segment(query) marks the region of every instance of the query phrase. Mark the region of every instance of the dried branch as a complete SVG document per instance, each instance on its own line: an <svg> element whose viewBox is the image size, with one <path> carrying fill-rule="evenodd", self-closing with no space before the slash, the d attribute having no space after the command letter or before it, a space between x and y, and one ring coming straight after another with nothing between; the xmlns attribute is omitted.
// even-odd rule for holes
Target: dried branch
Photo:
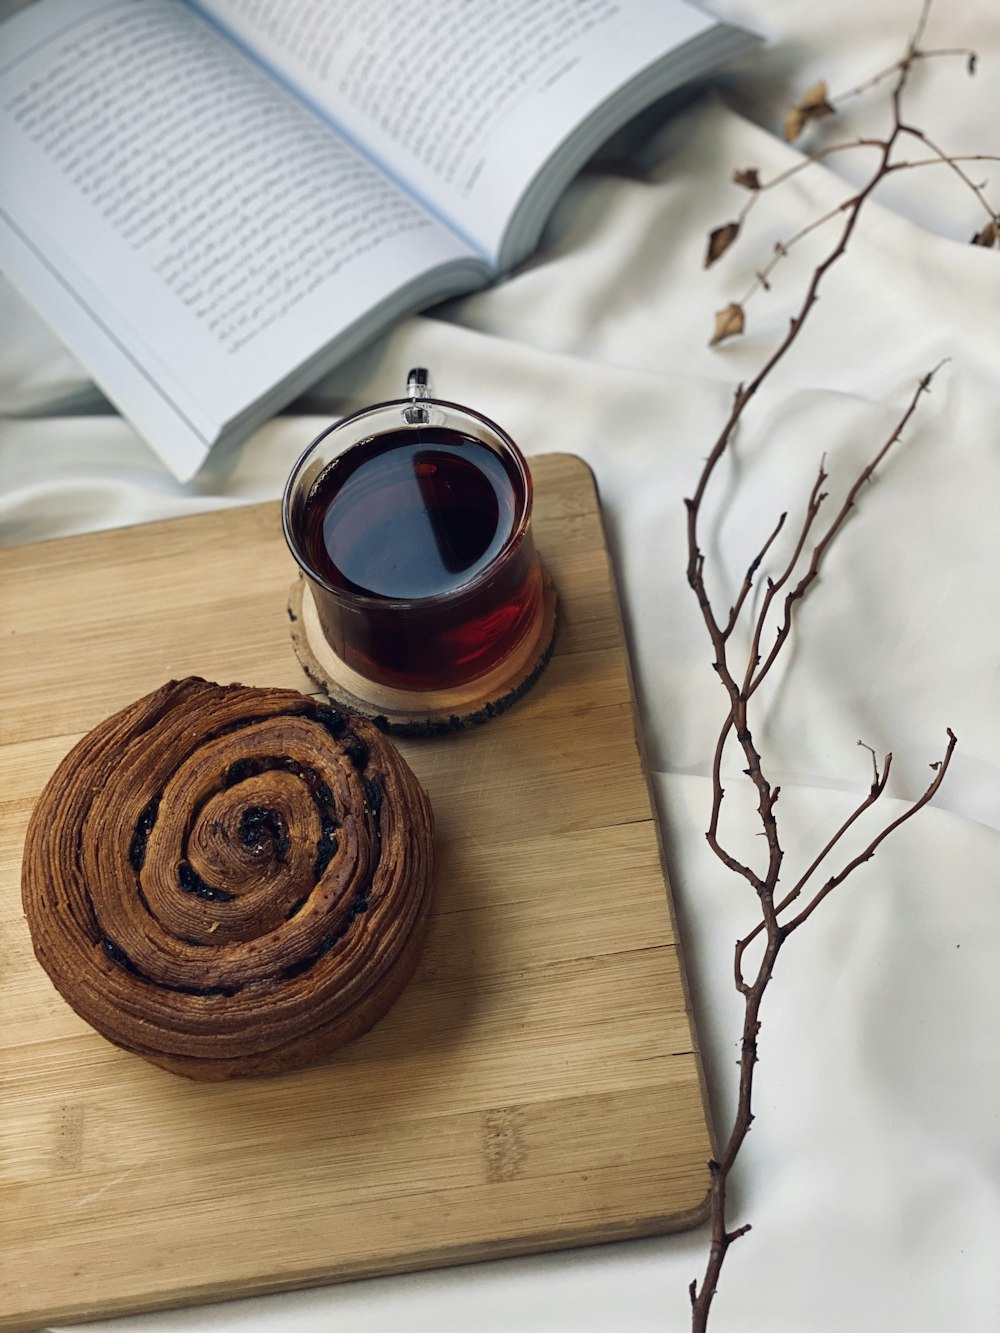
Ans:
<svg viewBox="0 0 1000 1333"><path fill-rule="evenodd" d="M824 80L812 85L789 111L785 121L786 139L795 140L811 122L836 116L843 103L895 78L891 101L894 117L887 137L863 137L817 146L805 158L766 180L754 166L733 171L733 181L749 193L733 219L712 230L704 263L706 268L717 262L737 240L750 213L759 200L805 170L835 155L862 149L877 150L881 156L875 174L878 183L890 174L945 165L973 195L989 218L985 226L970 239L972 244L989 248L1000 244L1000 214L991 205L983 189L962 167L962 162L1000 162L1000 154L950 154L930 139L923 130L902 120L898 99L916 61L937 57L965 57L970 76L976 71L976 52L965 48L920 49L919 43L927 23L931 0L925 0L914 34L903 57L838 96L830 98ZM716 314L710 347L743 333L746 327L745 307L757 292L770 290L770 277L780 261L810 235L865 200L858 193L850 194L786 239L778 241L768 262L760 268L742 298ZM906 138L915 139L931 151L932 156L915 159L891 159L896 145Z"/></svg>
<svg viewBox="0 0 1000 1333"><path fill-rule="evenodd" d="M787 239L776 243L771 259L754 274L754 280L738 303L734 303L726 310L735 312L721 337L716 333L710 345L744 331L746 305L758 290L770 290L769 279L776 266L805 238L849 208L856 201L852 195L807 224ZM768 181L761 182L740 211L735 221L715 230L713 237L725 237L725 243L710 244L704 267L709 267L735 241L754 202L768 190L783 183L806 168L817 163L833 153L858 148L884 147L885 140L861 138L823 148ZM982 189L958 164L965 162L1000 162L1000 155L982 154L948 155L930 143L921 131L914 134L937 153L927 158L888 162L882 177L902 171L944 165L950 168L975 196L994 225L1000 227L1000 218L992 209ZM902 134L913 134L913 127L902 126Z"/></svg>
<svg viewBox="0 0 1000 1333"><path fill-rule="evenodd" d="M838 217L842 219L835 238L814 270L787 330L755 376L736 390L729 414L703 466L692 496L687 501L687 579L698 603L713 650L712 666L728 697L712 760L712 803L706 840L719 861L746 881L757 897L761 920L735 945L733 981L744 1002L739 1088L732 1128L718 1159L710 1162L711 1242L704 1277L690 1284L693 1331L705 1330L727 1249L750 1230L749 1223L730 1229L726 1212L729 1175L753 1121L752 1099L763 1002L780 949L832 892L874 856L885 840L932 799L946 776L957 741L949 728L943 757L931 766L935 774L918 799L871 834L861 850L820 882L819 870L886 792L893 759L859 742L872 756L869 791L825 840L791 890L776 899L784 858L776 810L781 788L770 781L754 732L752 700L790 640L800 604L812 589L830 549L890 450L898 443L940 366L922 375L894 428L853 480L833 516L821 527L828 477L825 457L802 505L790 552L769 576L758 607L749 615L754 584L789 521L788 512L781 513L749 562L739 589L725 616L714 607L707 588L699 528L707 490L752 400L801 335L830 270L844 256L865 206L879 185L894 171L946 164L974 191L991 219L973 241L980 245L1000 244L1000 217L959 163L991 158L949 155L903 117L903 94L915 62L936 55L965 54L973 71L975 54L944 49L923 51L920 46L931 2L924 0L915 33L899 61L832 101L860 94L893 78L889 99L890 125L885 136L832 144L766 182L753 166L734 172L734 182L750 194L735 220L712 231L705 264L712 264L737 241L746 217L758 198L824 157L853 148L877 149L877 159L864 182L839 204L780 245L769 263L759 272L751 292L763 286L775 264L802 238ZM725 793L722 778L726 757L734 743L742 752L744 773L754 788L764 850L760 867L741 860L719 835ZM824 84L817 84L800 100L788 122L794 128L834 112ZM743 331L745 300L718 313L713 343ZM894 148L905 137L918 139L934 155L918 161L893 160ZM747 967L747 951L757 941L762 942L756 966ZM736 646L739 636L745 642L745 658Z"/></svg>

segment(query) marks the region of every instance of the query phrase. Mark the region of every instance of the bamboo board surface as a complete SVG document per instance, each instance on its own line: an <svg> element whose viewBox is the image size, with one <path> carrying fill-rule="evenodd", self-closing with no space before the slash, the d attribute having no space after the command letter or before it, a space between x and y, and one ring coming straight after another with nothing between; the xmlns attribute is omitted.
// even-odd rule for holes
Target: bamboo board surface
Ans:
<svg viewBox="0 0 1000 1333"><path fill-rule="evenodd" d="M433 919L417 975L392 1012L368 1035L312 1068L277 1078L197 1085L170 1075L105 1043L62 1002L35 961L20 906L20 856L29 811L57 762L83 732L139 695L185 674L312 691L291 650L285 604L295 569L282 541L277 504L268 503L0 551L0 1328L23 1328L681 1229L706 1215L710 1147L701 1076L648 792L635 740L628 666L592 477L578 459L550 456L534 459L536 541L561 596L555 654L539 683L509 713L469 733L400 743L436 809L438 858Z"/></svg>

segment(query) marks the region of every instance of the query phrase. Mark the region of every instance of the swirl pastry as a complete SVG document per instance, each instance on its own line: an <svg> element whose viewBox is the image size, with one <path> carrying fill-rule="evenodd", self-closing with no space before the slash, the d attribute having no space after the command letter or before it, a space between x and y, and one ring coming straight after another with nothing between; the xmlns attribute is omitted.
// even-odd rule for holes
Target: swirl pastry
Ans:
<svg viewBox="0 0 1000 1333"><path fill-rule="evenodd" d="M389 1009L415 971L429 906L432 869L432 818L428 799L395 747L373 725L289 690L222 686L192 678L168 683L100 724L75 746L55 771L34 809L27 833L22 874L23 901L36 956L73 1010L112 1042L178 1074L205 1081L284 1071L317 1058L365 1032Z"/></svg>

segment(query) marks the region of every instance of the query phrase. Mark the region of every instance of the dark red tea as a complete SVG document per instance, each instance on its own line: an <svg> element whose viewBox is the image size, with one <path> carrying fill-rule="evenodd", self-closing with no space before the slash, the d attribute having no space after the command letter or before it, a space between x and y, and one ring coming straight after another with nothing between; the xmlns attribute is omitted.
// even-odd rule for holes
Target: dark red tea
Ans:
<svg viewBox="0 0 1000 1333"><path fill-rule="evenodd" d="M323 472L308 496L305 549L317 572L331 585L368 596L397 600L447 596L469 582L501 551L523 509L523 496L518 494L502 460L489 447L476 440L439 429L425 428L374 437L349 449Z"/></svg>
<svg viewBox="0 0 1000 1333"><path fill-rule="evenodd" d="M491 671L513 651L534 622L541 598L541 576L529 534L521 531L527 498L523 476L487 444L453 430L429 425L378 434L347 449L324 470L308 492L299 536L304 556L328 594L317 588L317 607L327 640L348 665L368 677L400 689L444 689Z"/></svg>

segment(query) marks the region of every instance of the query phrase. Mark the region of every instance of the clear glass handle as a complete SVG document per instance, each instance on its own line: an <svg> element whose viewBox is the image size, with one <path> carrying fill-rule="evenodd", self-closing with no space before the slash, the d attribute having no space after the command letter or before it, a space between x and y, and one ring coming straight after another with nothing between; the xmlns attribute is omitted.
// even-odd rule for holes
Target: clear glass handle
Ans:
<svg viewBox="0 0 1000 1333"><path fill-rule="evenodd" d="M406 394L412 404L405 408L402 413L404 421L409 425L427 424L430 418L426 408L420 405L422 400L430 398L430 390L428 372L426 368L416 367L410 370L407 379Z"/></svg>

